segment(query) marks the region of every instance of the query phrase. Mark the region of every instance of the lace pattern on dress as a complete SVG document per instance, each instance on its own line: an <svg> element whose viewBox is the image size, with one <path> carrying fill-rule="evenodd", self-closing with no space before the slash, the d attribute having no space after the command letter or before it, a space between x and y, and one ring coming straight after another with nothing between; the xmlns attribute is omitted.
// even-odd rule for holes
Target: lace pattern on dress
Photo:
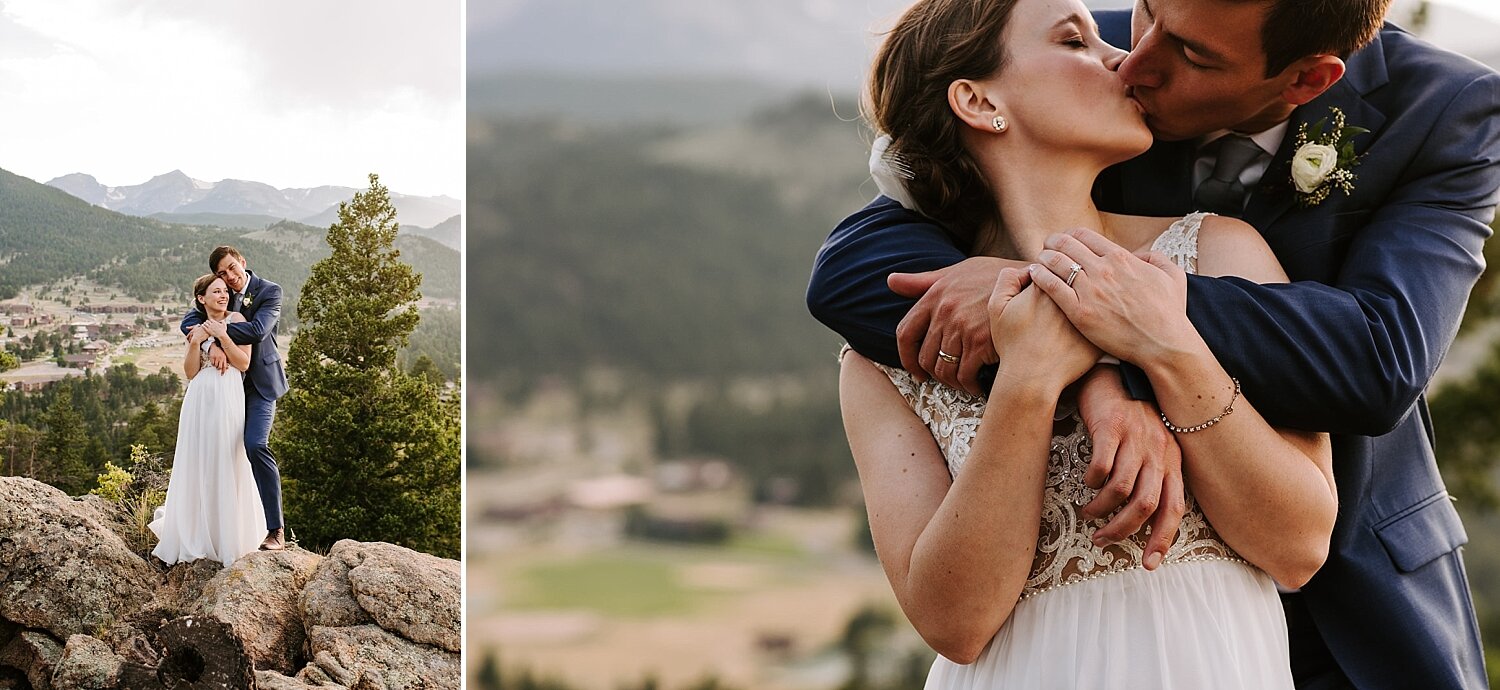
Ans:
<svg viewBox="0 0 1500 690"><path fill-rule="evenodd" d="M1190 274L1197 274L1197 259L1198 237L1203 218L1211 214L1204 212L1196 212L1176 221L1153 242L1151 250L1164 254Z"/></svg>
<svg viewBox="0 0 1500 690"><path fill-rule="evenodd" d="M1020 598L1025 599L1050 589L1141 567L1150 526L1124 541L1101 548L1091 542L1095 531L1106 524L1110 516L1088 521L1079 512L1098 493L1084 484L1083 478L1092 458L1092 441L1077 410L1060 405L1051 443L1036 554ZM957 477L966 460L984 412L985 400L931 379L919 384L907 371L878 364L936 439L952 477ZM1244 561L1218 537L1191 495L1176 539L1169 548L1163 564L1208 560ZM1166 253L1188 272L1195 272L1198 227L1204 214L1194 214L1176 222L1154 242L1152 249Z"/></svg>

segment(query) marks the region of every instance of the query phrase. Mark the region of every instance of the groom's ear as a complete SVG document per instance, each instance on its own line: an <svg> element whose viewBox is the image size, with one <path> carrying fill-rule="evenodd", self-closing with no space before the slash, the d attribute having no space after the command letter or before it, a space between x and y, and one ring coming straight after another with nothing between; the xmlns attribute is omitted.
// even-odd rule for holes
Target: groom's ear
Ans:
<svg viewBox="0 0 1500 690"><path fill-rule="evenodd" d="M1283 100L1295 106L1306 104L1321 95L1339 81L1345 75L1345 65L1343 60L1333 55L1313 55L1301 59L1290 65L1284 73L1290 80L1282 94Z"/></svg>
<svg viewBox="0 0 1500 690"><path fill-rule="evenodd" d="M996 115L1003 115L1003 104L993 87L982 82L966 79L959 79L950 84L948 91L948 100L950 108L968 127L990 134L996 133L993 123Z"/></svg>

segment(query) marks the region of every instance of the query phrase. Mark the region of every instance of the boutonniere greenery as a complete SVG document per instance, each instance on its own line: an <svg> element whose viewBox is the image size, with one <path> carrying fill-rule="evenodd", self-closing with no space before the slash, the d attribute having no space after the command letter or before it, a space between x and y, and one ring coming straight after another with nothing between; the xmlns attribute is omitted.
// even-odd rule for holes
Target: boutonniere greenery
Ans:
<svg viewBox="0 0 1500 690"><path fill-rule="evenodd" d="M1294 142L1295 148L1291 163L1291 177L1300 204L1305 207L1315 206L1326 200L1335 188L1347 194L1352 193L1356 177L1351 169L1358 164L1358 157L1354 151L1353 137L1369 132L1364 128L1346 125L1345 116L1340 108L1330 108L1331 115L1316 122L1311 128L1305 123L1300 126Z"/></svg>
<svg viewBox="0 0 1500 690"><path fill-rule="evenodd" d="M250 294L247 294L242 297L242 306L247 307L251 306L254 296Z"/></svg>

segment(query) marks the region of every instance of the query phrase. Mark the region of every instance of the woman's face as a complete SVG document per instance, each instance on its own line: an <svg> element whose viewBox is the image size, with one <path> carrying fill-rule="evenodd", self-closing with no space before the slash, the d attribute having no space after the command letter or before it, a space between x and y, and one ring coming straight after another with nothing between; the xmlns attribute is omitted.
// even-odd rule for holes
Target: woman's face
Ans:
<svg viewBox="0 0 1500 690"><path fill-rule="evenodd" d="M204 294L198 297L200 303L204 304L205 308L216 312L228 310L229 291L224 280L217 277L207 288Z"/></svg>
<svg viewBox="0 0 1500 690"><path fill-rule="evenodd" d="M1116 69L1127 54L1101 40L1089 11L1080 0L1020 0L1013 9L1003 36L1010 60L993 79L1003 98L1003 114L1012 124L1006 135L1023 137L1040 148L1071 152L1097 152L1108 165L1133 157L1148 149L1153 141L1139 104L1128 96Z"/></svg>

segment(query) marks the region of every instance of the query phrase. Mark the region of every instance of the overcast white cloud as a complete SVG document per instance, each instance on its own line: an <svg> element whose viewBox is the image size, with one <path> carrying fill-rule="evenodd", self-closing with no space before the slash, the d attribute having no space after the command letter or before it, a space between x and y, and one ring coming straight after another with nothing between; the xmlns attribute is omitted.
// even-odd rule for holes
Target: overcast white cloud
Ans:
<svg viewBox="0 0 1500 690"><path fill-rule="evenodd" d="M109 185L135 184L175 168L201 180L252 179L283 188L329 184L363 187L367 172L377 172L390 189L410 194L462 196L464 181L461 0L350 0L223 2L192 0L4 0L0 2L0 101L6 113L0 132L0 167L42 181L71 172L88 172Z"/></svg>

